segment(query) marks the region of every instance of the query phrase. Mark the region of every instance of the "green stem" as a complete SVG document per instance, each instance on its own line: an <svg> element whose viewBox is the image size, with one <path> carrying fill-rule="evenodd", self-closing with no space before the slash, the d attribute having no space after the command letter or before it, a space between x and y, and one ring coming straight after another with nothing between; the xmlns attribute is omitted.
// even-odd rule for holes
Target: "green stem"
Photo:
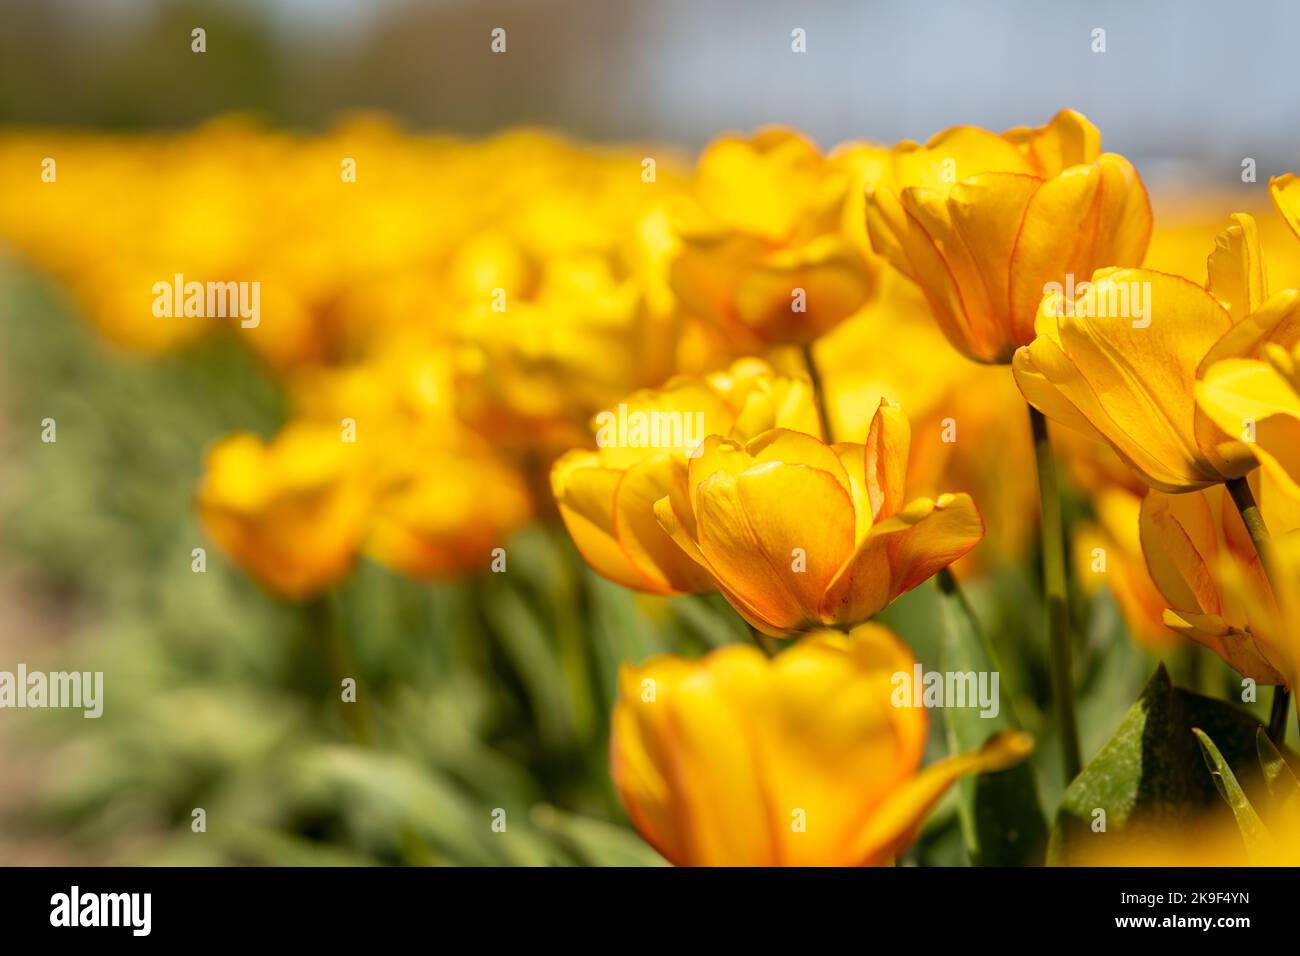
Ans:
<svg viewBox="0 0 1300 956"><path fill-rule="evenodd" d="M337 697L340 714L357 742L368 747L374 740L360 675L347 642L338 592L329 591L312 600L308 606L310 626L324 656L333 683L332 692ZM349 677L356 681L356 701L351 703L342 700L342 680Z"/></svg>
<svg viewBox="0 0 1300 956"><path fill-rule="evenodd" d="M968 599L958 580L949 567L943 567L935 576L936 583L941 593L949 597L955 602L961 613L966 619L972 633L978 636L980 644L989 660L991 666L998 671L1002 670L997 663L997 656Z"/></svg>
<svg viewBox="0 0 1300 956"><path fill-rule="evenodd" d="M1247 477L1243 476L1225 482L1227 489L1242 518L1271 589L1277 593L1271 540L1264 520L1249 484ZM1277 686L1274 691L1268 730L1269 738L1280 748L1283 744L1287 726L1289 693L1285 687Z"/></svg>
<svg viewBox="0 0 1300 956"><path fill-rule="evenodd" d="M1046 418L1031 406L1029 410L1037 466L1041 513L1041 547L1049 642L1049 657L1054 703L1062 741L1063 764L1067 784L1077 776L1082 767L1074 698L1063 522L1059 488Z"/></svg>
<svg viewBox="0 0 1300 956"><path fill-rule="evenodd" d="M827 403L825 387L815 359L813 343L807 343L801 346L801 350L804 362L813 391L823 438L827 444L834 443L834 438L832 425Z"/></svg>
<svg viewBox="0 0 1300 956"><path fill-rule="evenodd" d="M1289 705L1290 693L1284 686L1274 686L1274 692L1269 723L1267 731L1270 740L1280 749L1284 746L1289 714Z"/></svg>
<svg viewBox="0 0 1300 956"><path fill-rule="evenodd" d="M1271 586L1273 585L1273 563L1270 537L1262 516L1246 477L1239 477L1225 482L1228 491L1241 516Z"/></svg>

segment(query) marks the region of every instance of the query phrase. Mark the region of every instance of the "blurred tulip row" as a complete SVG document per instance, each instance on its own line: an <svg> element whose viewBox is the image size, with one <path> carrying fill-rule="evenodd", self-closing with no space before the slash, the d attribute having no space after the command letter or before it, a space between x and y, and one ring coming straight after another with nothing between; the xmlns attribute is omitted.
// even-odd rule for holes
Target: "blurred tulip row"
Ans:
<svg viewBox="0 0 1300 956"><path fill-rule="evenodd" d="M928 713L890 701L896 674L913 672L908 639L871 620L902 595L935 577L972 654L992 668L1001 650L962 592L999 567L1029 565L1043 592L1054 723L1068 807L1093 781L1075 727L1070 595L1108 588L1134 640L1155 653L1214 653L1252 686L1278 687L1272 720L1257 735L1269 793L1253 796L1277 837L1267 859L1300 862L1300 819L1277 768L1286 766L1287 692L1300 676L1300 185L1294 176L1194 192L1144 180L1085 117L1066 109L1042 126L997 132L955 126L920 144L844 143L825 153L793 129L720 136L692 163L662 146L598 148L523 129L480 141L410 134L377 117L358 117L320 135L293 135L229 117L190 132L128 136L14 130L0 136L0 236L58 282L113 346L153 356L213 335L236 337L284 387L293 416L277 434L213 436L194 504L211 541L267 590L289 601L311 601L346 579L362 556L419 581L510 572L510 534L533 522L562 522L583 560L607 580L655 598L717 592L754 635L696 661L674 656L626 662L610 727L613 778L632 823L665 858L678 864L874 864L896 859L959 776L998 780L1041 819L1034 779L1022 768L1034 745L1013 713L953 741L951 754L922 768ZM155 313L154 284L174 277L260 285L260 321ZM1263 852L1229 826L1215 861ZM1135 852L1136 831L1086 858L1115 861ZM1162 860L1173 844L1153 829L1141 851ZM1224 760L1229 746L1207 730L1203 758Z"/></svg>

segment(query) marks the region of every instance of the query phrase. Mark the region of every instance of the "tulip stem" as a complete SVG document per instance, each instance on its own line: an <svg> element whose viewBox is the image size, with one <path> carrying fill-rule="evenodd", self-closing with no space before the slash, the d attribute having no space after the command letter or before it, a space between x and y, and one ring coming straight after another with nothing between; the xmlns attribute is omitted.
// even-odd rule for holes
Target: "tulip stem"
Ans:
<svg viewBox="0 0 1300 956"><path fill-rule="evenodd" d="M337 695L340 715L357 743L367 747L373 740L373 732L370 723L360 674L348 643L339 594L335 591L328 591L311 600L307 606L309 624L324 656L333 684L331 693ZM352 703L343 699L342 684L345 677L355 680L356 698Z"/></svg>
<svg viewBox="0 0 1300 956"><path fill-rule="evenodd" d="M1041 511L1041 546L1044 590L1046 603L1049 644L1049 664L1052 680L1054 704L1060 729L1064 770L1067 784L1077 776L1082 767L1073 689L1069 611L1062 509L1054 459L1045 416L1031 405L1029 412L1035 448Z"/></svg>
<svg viewBox="0 0 1300 956"><path fill-rule="evenodd" d="M1237 477L1226 482L1227 489L1240 514L1271 586L1273 567L1270 536L1246 477Z"/></svg>
<svg viewBox="0 0 1300 956"><path fill-rule="evenodd" d="M1271 540L1264 520L1249 484L1247 477L1243 476L1226 481L1227 489L1239 512L1259 558L1270 587L1276 592L1274 581L1274 567ZM1287 727L1289 693L1284 686L1275 687L1267 734L1276 746L1282 747Z"/></svg>
<svg viewBox="0 0 1300 956"><path fill-rule="evenodd" d="M1289 706L1290 692L1284 687L1280 685L1274 687L1269 724L1267 729L1268 737L1279 749L1284 746L1289 714Z"/></svg>
<svg viewBox="0 0 1300 956"><path fill-rule="evenodd" d="M952 598L965 618L973 634L977 636L982 647L993 667L1000 671L1001 669L996 663L997 656L984 630L980 625L979 620L960 583L949 567L944 567L937 572L935 579L941 593Z"/></svg>
<svg viewBox="0 0 1300 956"><path fill-rule="evenodd" d="M822 433L822 437L827 444L833 443L835 439L833 433L824 384L814 354L814 344L810 342L801 346L803 359L812 388Z"/></svg>

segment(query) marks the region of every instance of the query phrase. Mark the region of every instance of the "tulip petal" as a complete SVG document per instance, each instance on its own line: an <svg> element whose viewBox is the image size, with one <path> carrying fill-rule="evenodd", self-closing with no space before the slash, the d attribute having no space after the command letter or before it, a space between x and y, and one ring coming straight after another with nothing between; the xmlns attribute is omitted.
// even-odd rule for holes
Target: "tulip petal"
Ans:
<svg viewBox="0 0 1300 956"><path fill-rule="evenodd" d="M889 544L892 573L891 599L912 589L969 552L982 540L985 531L982 519L970 496L963 494L944 494L934 501L930 515L893 537Z"/></svg>
<svg viewBox="0 0 1300 956"><path fill-rule="evenodd" d="M925 708L891 706L895 674L911 674L915 659L904 643L882 626L870 624L855 628L851 636L827 631L810 634L772 662L762 718L767 789L781 865L857 865L863 861L852 855L853 837L864 819L916 773L923 757L928 725ZM805 825L796 829L790 822L800 817Z"/></svg>
<svg viewBox="0 0 1300 956"><path fill-rule="evenodd" d="M1203 493L1172 495L1151 491L1143 500L1139 514L1139 532L1147 567L1152 579L1171 607L1180 612L1219 615L1222 610L1222 600L1210 563L1217 561L1218 537L1214 515Z"/></svg>
<svg viewBox="0 0 1300 956"><path fill-rule="evenodd" d="M883 399L871 421L864 456L864 477L868 498L870 519L874 521L889 517L903 506L910 447L910 424L898 403Z"/></svg>
<svg viewBox="0 0 1300 956"><path fill-rule="evenodd" d="M1044 178L1056 176L1068 167L1095 162L1101 150L1101 133L1084 115L1069 109L1062 109L1046 125L1036 128L1014 128L1003 133L1003 138L1018 145L1033 165L1035 173Z"/></svg>
<svg viewBox="0 0 1300 956"><path fill-rule="evenodd" d="M1011 285L1009 311L1011 333L1017 345L1029 343L1033 336L1033 326L1041 300L1053 283L1065 288L1071 275L1076 285L1089 279L1100 268L1116 266L1139 266L1145 254L1153 226L1149 197L1134 167L1126 158L1106 153L1089 165L1073 166L1043 183L1028 202L1010 263Z"/></svg>
<svg viewBox="0 0 1300 956"><path fill-rule="evenodd" d="M1020 731L1004 731L991 738L976 751L947 758L925 769L906 786L896 791L869 819L855 841L854 856L880 864L887 863L895 853L910 842L927 812L935 805L953 783L962 776L971 773L991 773L1008 768L1023 760L1033 749L1032 738Z"/></svg>
<svg viewBox="0 0 1300 956"><path fill-rule="evenodd" d="M682 500L686 495L687 467L685 461L674 455L662 455L633 466L626 471L615 492L613 531L630 564L655 585L657 593L700 593L712 589L712 580L705 570L683 553L665 532L655 517L654 505L662 498Z"/></svg>
<svg viewBox="0 0 1300 956"><path fill-rule="evenodd" d="M1207 259L1208 289L1229 313L1235 323L1239 323L1255 312L1263 302L1266 294L1264 263L1255 220L1250 215L1238 213L1231 216L1232 223L1215 237L1215 247Z"/></svg>
<svg viewBox="0 0 1300 956"><path fill-rule="evenodd" d="M1003 173L986 173L943 190L905 189L901 198L911 227L901 241L938 323L953 345L976 361L993 362L1007 361L1016 346L1032 339L1032 327L1022 340L1013 341L1008 330L1008 276L1015 239L1029 202L1041 182L1032 176Z"/></svg>
<svg viewBox="0 0 1300 956"><path fill-rule="evenodd" d="M633 589L664 593L665 582L648 577L634 566L617 540L614 514L616 493L624 474L621 470L601 467L598 454L574 449L557 460L551 471L551 487L562 519L576 547L586 562L601 575L616 583Z"/></svg>
<svg viewBox="0 0 1300 956"><path fill-rule="evenodd" d="M762 462L737 475L720 470L702 484L697 493L698 546L719 581L753 607L769 626L782 630L797 629L816 622L816 608L827 586L853 548L854 516L849 492L840 480L823 470L805 465ZM818 501L819 509L815 520L790 503L801 501Z"/></svg>
<svg viewBox="0 0 1300 956"><path fill-rule="evenodd" d="M1202 357L1232 322L1214 298L1187 279L1146 270L1105 270L1098 272L1073 303L1065 302L1062 316L1039 311L1039 337L1028 347L1033 367L1153 487L1171 491L1192 490L1233 476L1229 469L1244 467L1240 461L1231 462L1198 442L1194 373ZM1032 400L1044 393L1043 382L1032 375L1018 382ZM1145 304L1142 310L1131 307L1134 296ZM1133 315L1140 310L1151 313L1140 320Z"/></svg>
<svg viewBox="0 0 1300 956"><path fill-rule="evenodd" d="M836 574L819 606L821 621L828 625L852 625L870 619L896 597L969 551L983 537L982 523L968 495L945 495L940 498L943 504L925 498L917 499L885 520L874 525Z"/></svg>
<svg viewBox="0 0 1300 956"><path fill-rule="evenodd" d="M1294 174L1288 173L1281 176L1271 178L1269 184L1270 195L1276 207L1295 235L1300 239L1300 179Z"/></svg>

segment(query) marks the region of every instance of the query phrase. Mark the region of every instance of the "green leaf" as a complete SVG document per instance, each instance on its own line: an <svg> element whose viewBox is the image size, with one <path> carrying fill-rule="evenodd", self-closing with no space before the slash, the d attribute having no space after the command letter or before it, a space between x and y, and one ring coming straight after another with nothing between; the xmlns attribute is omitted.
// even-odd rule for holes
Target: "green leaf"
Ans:
<svg viewBox="0 0 1300 956"><path fill-rule="evenodd" d="M1192 824L1207 812L1227 812L1207 771L1192 727L1201 728L1216 741L1226 764L1242 779L1258 774L1255 740L1258 721L1249 713L1226 702L1174 687L1161 664L1115 733L1067 789L1054 821L1048 852L1048 864L1069 865L1079 862L1083 848L1095 850L1102 839L1117 847L1128 844L1152 828ZM1098 811L1104 811L1105 830L1093 831Z"/></svg>
<svg viewBox="0 0 1300 956"><path fill-rule="evenodd" d="M1026 865L1042 863L1047 831L1031 765L1027 761L1003 771L963 778L957 785L962 832L971 860L978 865ZM972 611L947 577L940 581L945 624L940 650L941 670L955 672L981 674L999 672L990 649L985 645ZM958 753L977 749L999 731L1018 727L1008 702L1009 694L999 693L1001 706L995 716L982 716L980 707L945 708L944 717L951 752Z"/></svg>
<svg viewBox="0 0 1300 956"><path fill-rule="evenodd" d="M1205 762L1211 773L1211 777L1219 793L1232 811L1249 853L1255 858L1263 854L1271 841L1263 822L1255 811L1232 770L1210 737L1197 727L1191 730L1200 744Z"/></svg>

